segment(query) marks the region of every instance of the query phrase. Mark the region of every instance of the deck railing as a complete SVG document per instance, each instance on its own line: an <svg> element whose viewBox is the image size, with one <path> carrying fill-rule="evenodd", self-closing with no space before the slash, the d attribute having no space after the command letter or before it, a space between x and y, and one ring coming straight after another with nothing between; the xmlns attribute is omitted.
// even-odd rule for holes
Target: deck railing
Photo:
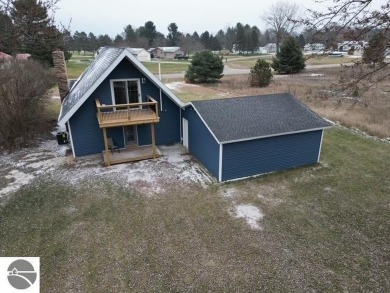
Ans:
<svg viewBox="0 0 390 293"><path fill-rule="evenodd" d="M99 99L96 99L97 115L98 120L101 125L108 123L124 123L129 122L131 125L131 122L137 123L146 122L153 119L152 123L159 119L158 104L156 100L149 96L147 96L148 101L139 103L120 104L114 105L105 105L100 103Z"/></svg>

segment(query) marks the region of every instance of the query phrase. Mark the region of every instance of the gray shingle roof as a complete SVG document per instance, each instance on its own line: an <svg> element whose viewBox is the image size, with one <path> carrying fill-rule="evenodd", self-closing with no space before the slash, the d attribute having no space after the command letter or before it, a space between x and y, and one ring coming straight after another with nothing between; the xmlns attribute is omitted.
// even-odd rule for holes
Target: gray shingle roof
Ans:
<svg viewBox="0 0 390 293"><path fill-rule="evenodd" d="M214 134L220 143L257 138L304 131L329 127L331 124L312 111L306 106L300 102L291 94L285 93L283 94L276 94L233 98L198 101L191 102L194 107Z"/></svg>

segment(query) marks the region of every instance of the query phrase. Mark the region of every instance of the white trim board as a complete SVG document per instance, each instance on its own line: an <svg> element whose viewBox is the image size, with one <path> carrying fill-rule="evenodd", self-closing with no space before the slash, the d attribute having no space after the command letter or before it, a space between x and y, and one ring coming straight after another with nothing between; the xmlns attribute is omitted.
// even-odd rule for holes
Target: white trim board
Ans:
<svg viewBox="0 0 390 293"><path fill-rule="evenodd" d="M192 107L199 117L208 130L211 134L218 144L221 144L219 140L217 138L213 132L209 127L208 125L200 114L196 109L192 103L192 102L190 103Z"/></svg>
<svg viewBox="0 0 390 293"><path fill-rule="evenodd" d="M221 144L227 144L239 142L247 141L265 138L280 136L302 133L316 131L320 130L324 131L323 130L332 127L330 126L326 126L328 127L324 127L318 128L308 129L297 131L287 132L283 133L279 133L268 135L260 136L256 137L246 138L235 140L221 142Z"/></svg>
<svg viewBox="0 0 390 293"><path fill-rule="evenodd" d="M72 134L71 130L70 121L67 121L69 132L71 144L72 152L74 158L76 158L75 153L74 147Z"/></svg>
<svg viewBox="0 0 390 293"><path fill-rule="evenodd" d="M321 153L323 140L324 130L322 130L321 139L319 149L317 161L318 164L320 161L320 155Z"/></svg>
<svg viewBox="0 0 390 293"><path fill-rule="evenodd" d="M219 164L218 181L221 182L222 182L222 176L223 160L223 144L220 144L219 153Z"/></svg>

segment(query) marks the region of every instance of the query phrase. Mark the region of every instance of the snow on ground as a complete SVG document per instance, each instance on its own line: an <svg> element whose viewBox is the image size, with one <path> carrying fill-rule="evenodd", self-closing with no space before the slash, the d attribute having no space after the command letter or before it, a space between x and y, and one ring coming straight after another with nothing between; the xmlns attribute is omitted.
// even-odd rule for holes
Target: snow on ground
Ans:
<svg viewBox="0 0 390 293"><path fill-rule="evenodd" d="M177 81L179 82L175 82L167 83L166 85L170 90L174 90L179 91L184 87L199 87L199 85L191 84L186 83L182 81Z"/></svg>
<svg viewBox="0 0 390 293"><path fill-rule="evenodd" d="M1 189L0 190L0 196L8 194L17 190L22 186L25 185L29 184L34 177L33 175L27 174L17 170L11 170L8 174L4 176L7 179L11 179L12 181L11 183L7 184L7 186Z"/></svg>
<svg viewBox="0 0 390 293"><path fill-rule="evenodd" d="M252 229L258 230L262 230L262 228L259 224L259 222L264 216L260 210L260 209L252 205L244 204L240 205L235 206L235 217L239 218L243 218Z"/></svg>
<svg viewBox="0 0 390 293"><path fill-rule="evenodd" d="M154 160L147 160L104 167L101 154L74 159L70 154L69 145L58 145L56 140L46 140L34 148L24 149L14 153L0 155L0 199L11 194L40 176L44 176L75 184L79 183L84 180L107 179L126 186L133 186L146 195L157 195L168 188L180 183L196 183L206 188L214 179L199 165L193 159L181 145L159 147L163 156Z"/></svg>

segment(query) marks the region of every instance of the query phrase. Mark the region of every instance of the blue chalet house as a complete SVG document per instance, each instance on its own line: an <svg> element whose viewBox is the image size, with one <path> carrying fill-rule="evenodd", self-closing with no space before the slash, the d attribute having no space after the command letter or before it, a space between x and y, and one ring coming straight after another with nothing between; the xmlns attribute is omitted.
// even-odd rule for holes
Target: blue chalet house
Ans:
<svg viewBox="0 0 390 293"><path fill-rule="evenodd" d="M157 78L125 48L104 48L92 63L74 84L63 101L58 124L67 126L74 157L102 153L106 165L153 158L159 155L158 145L166 145L181 143L220 181L234 180L315 163L319 162L324 129L330 127L329 123L309 109L290 94L279 94L200 101L189 103L183 103ZM114 144L120 151L111 150Z"/></svg>

